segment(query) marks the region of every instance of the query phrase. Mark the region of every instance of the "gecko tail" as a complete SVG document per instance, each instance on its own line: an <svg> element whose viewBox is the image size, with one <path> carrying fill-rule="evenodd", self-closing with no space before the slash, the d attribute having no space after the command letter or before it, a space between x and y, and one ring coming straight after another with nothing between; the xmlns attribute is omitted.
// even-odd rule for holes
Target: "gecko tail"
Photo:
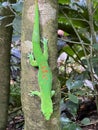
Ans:
<svg viewBox="0 0 98 130"><path fill-rule="evenodd" d="M46 120L49 120L50 119L53 112L53 107L51 99L48 103L48 101L46 102L42 102L41 106L41 110ZM47 100L46 98L45 100Z"/></svg>

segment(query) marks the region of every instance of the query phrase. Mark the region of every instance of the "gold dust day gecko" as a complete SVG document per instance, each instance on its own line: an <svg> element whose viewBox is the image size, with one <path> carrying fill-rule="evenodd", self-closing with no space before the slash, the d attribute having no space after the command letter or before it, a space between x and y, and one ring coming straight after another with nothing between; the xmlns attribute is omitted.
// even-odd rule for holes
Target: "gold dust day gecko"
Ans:
<svg viewBox="0 0 98 130"><path fill-rule="evenodd" d="M55 92L53 89L51 92L52 86L52 73L50 68L48 64L48 48L47 43L48 45L48 40L44 38L43 39L42 41L40 38L40 26L39 26L40 24L39 15L38 0L35 0L35 9L34 24L32 38L33 54L34 55L30 54L29 57L30 63L31 65L36 67L37 65L39 69L38 72L38 83L40 88L40 92L38 91L31 91L30 95L32 96L36 95L40 97L41 101L41 110L46 120L49 120L51 116L51 115L53 112L53 107L52 98L51 100L52 96L56 93ZM44 51L42 53L42 50L40 46L40 40L43 44Z"/></svg>

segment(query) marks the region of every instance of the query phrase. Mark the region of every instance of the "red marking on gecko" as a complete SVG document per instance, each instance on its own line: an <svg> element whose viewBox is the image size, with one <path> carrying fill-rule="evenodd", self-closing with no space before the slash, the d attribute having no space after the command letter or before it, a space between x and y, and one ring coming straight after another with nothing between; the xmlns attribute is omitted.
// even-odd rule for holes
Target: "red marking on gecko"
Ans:
<svg viewBox="0 0 98 130"><path fill-rule="evenodd" d="M42 75L42 78L48 80L48 78L44 75Z"/></svg>
<svg viewBox="0 0 98 130"><path fill-rule="evenodd" d="M46 68L46 66L42 66L42 68Z"/></svg>
<svg viewBox="0 0 98 130"><path fill-rule="evenodd" d="M42 66L41 68L42 72L42 78L48 80L48 78L46 74L47 72L48 74L48 70L46 69L47 67L46 66Z"/></svg>
<svg viewBox="0 0 98 130"><path fill-rule="evenodd" d="M49 71L47 70L42 70L43 73L47 73Z"/></svg>
<svg viewBox="0 0 98 130"><path fill-rule="evenodd" d="M46 66L42 66L42 71L43 73L47 73L49 71L45 68L48 68Z"/></svg>

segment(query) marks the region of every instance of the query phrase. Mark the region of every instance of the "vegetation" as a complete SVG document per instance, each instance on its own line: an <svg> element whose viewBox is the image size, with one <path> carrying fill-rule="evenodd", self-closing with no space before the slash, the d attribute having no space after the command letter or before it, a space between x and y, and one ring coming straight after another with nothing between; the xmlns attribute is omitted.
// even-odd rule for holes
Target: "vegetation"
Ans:
<svg viewBox="0 0 98 130"><path fill-rule="evenodd" d="M89 0L85 1L70 1L72 2L68 1L59 0L59 18L58 20L59 24L59 28L60 28L65 31L65 35L71 38L66 39L62 39L66 42L67 45L63 48L63 51L67 53L69 57L67 61L66 62L66 71L64 77L63 76L64 81L62 81L62 77L61 79L60 77L62 86L65 86L65 94L63 91L63 95L65 99L68 98L72 103L70 112L74 119L74 123L71 119L71 121L66 118L65 121L68 124L64 126L64 129L72 129L69 127L73 127L75 129L82 129L75 123L77 120L77 108L79 108L80 99L85 97L84 102L86 98L89 100L89 97L95 98L96 102L97 110L98 112L98 92L97 87L98 79L97 74L98 76L97 66L98 60L97 56L98 52L98 41L97 37L98 37L97 33L98 29L98 23L97 19L98 7L97 9L98 2ZM80 124L86 124L90 123L90 121L87 117L80 122ZM67 72L70 66L71 69L70 72Z"/></svg>
<svg viewBox="0 0 98 130"><path fill-rule="evenodd" d="M60 119L61 123L61 129L64 130L81 130L88 126L95 124L97 124L98 121L96 119L93 121L92 117L89 116L92 111L96 109L98 113L98 66L97 68L98 60L98 33L97 35L98 29L98 2L95 0L79 0L81 1L73 0L58 0L59 4L58 25L58 29L60 29L64 31L64 36L58 39L61 40L66 44L62 47L58 53L58 55L62 54L64 51L67 55L67 59L62 61L60 61L60 64L58 68L59 69L59 73L58 77L60 82L61 88L61 103L60 107L61 111L61 115ZM21 15L23 3L23 1L19 0L14 4L7 4L6 6L9 6L15 16L15 18L12 23L14 30L13 36L14 35L21 35ZM12 111L14 109L19 107L19 110L21 110L20 94L19 79L17 82L17 79L14 85L12 84L10 88L10 100L11 105L8 111ZM0 2L0 7L4 5L5 7L4 2ZM6 16L1 17L0 15L0 21L4 19ZM90 109L85 110L88 105ZM22 121L22 126L23 124L23 119ZM15 105L13 105L13 101ZM19 115L23 115L22 113ZM90 107L93 106L93 108Z"/></svg>

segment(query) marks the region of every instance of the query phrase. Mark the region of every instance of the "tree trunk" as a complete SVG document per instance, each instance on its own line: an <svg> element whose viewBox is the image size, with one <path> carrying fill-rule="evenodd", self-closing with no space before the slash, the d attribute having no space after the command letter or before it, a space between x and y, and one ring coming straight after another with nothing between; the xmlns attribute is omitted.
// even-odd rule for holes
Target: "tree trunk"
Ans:
<svg viewBox="0 0 98 130"><path fill-rule="evenodd" d="M10 24L12 21L14 17L10 17L11 14L12 16L12 13L9 8L0 8L0 16L7 16L7 17L1 20L0 23L0 130L4 130L6 129L7 119L8 106L10 85L10 49L12 34L12 27L10 26L7 27L6 25Z"/></svg>
<svg viewBox="0 0 98 130"><path fill-rule="evenodd" d="M54 111L50 120L48 121L46 121L41 112L40 107L40 100L38 97L34 96L35 97L30 97L29 94L31 90L39 90L37 78L38 68L35 68L31 66L27 57L28 53L32 51L32 41L31 43L33 27L34 15L34 0L25 0L23 11L22 26L22 45L21 52L22 50L21 65L22 70L21 75L21 94L22 104L25 120L25 125L24 129L27 130L60 130L59 119L59 115L60 115L59 111L60 93L59 83L57 77L57 69L56 65L57 55L57 12L58 8L57 1L49 0L38 0L39 9L40 15L40 31L41 37L45 37L48 39L49 57L49 64L52 70L53 76L53 90L56 90L56 93L53 99L54 107Z"/></svg>

